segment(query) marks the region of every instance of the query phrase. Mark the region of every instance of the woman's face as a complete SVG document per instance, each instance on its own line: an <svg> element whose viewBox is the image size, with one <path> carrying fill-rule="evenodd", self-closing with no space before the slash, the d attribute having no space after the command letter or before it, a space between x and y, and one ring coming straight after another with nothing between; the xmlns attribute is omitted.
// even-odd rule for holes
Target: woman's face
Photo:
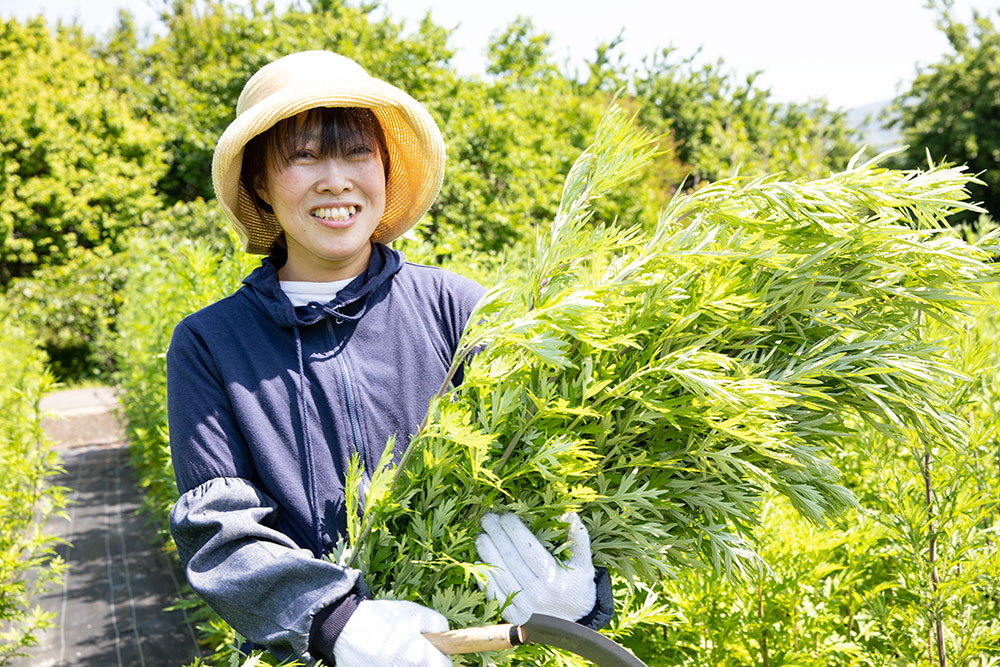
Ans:
<svg viewBox="0 0 1000 667"><path fill-rule="evenodd" d="M314 132L304 132L298 139L287 161L268 159L264 178L256 193L271 207L285 233L288 255L287 261L278 273L282 280L321 282L350 278L363 272L367 265L371 250L370 239L385 210L385 171L378 143L358 132L350 133L337 150L325 156L320 151L321 127L316 127Z"/></svg>

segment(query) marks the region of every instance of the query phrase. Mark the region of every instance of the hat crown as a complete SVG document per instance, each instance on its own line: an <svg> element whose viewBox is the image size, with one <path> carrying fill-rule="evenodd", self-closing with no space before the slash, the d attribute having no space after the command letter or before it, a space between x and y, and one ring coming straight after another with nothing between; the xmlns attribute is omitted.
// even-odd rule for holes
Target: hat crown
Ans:
<svg viewBox="0 0 1000 667"><path fill-rule="evenodd" d="M294 53L283 57L268 64L258 70L246 83L237 101L236 112L237 116L288 85L327 82L339 80L369 78L367 72L356 62L344 56L329 51L315 50Z"/></svg>

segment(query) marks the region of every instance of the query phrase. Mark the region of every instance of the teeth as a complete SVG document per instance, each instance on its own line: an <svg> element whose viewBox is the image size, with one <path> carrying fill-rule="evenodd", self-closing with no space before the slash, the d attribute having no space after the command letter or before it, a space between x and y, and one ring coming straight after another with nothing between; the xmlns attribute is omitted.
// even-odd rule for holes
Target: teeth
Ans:
<svg viewBox="0 0 1000 667"><path fill-rule="evenodd" d="M354 215L356 211L356 207L352 205L347 207L335 207L319 208L315 209L311 212L314 216L333 221L343 221Z"/></svg>

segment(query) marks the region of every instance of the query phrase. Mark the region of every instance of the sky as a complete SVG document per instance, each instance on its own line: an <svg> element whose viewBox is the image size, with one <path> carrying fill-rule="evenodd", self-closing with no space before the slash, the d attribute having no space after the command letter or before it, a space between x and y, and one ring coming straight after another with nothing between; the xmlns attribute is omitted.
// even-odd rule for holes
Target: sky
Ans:
<svg viewBox="0 0 1000 667"><path fill-rule="evenodd" d="M489 40L519 14L531 18L537 30L551 34L551 55L569 71L582 68L600 43L612 41L621 31L624 41L620 51L632 67L666 47L675 47L677 57L697 56L698 63L723 60L726 70L742 76L760 70L757 86L768 89L777 102L804 102L822 97L834 108L848 109L886 100L906 90L918 69L938 61L950 48L935 24L936 14L925 7L925 0L588 0L385 0L376 15L385 13L413 28L428 10L437 24L454 29L450 43L457 51L453 64L463 73L482 73L486 62L485 47ZM0 0L0 18L24 18L42 13L49 21L76 19L87 31L101 33L114 25L119 7L131 10L140 25L155 26L157 10L165 0ZM954 0L955 15L965 23L971 20L973 7L1000 24L1000 0ZM280 9L295 0L275 0Z"/></svg>

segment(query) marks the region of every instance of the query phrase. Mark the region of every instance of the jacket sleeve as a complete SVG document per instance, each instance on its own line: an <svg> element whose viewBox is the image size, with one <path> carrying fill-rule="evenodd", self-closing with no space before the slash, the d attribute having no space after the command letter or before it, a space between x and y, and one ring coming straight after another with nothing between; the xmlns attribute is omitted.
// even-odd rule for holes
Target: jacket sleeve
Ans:
<svg viewBox="0 0 1000 667"><path fill-rule="evenodd" d="M443 298L444 304L443 326L448 333L450 346L453 354L457 352L460 340L468 326L470 317L481 299L487 291L483 286L471 280L452 273L452 278L449 293ZM452 384L457 387L461 384L464 378L465 359L453 379ZM477 353L478 349L472 351L471 357Z"/></svg>
<svg viewBox="0 0 1000 667"><path fill-rule="evenodd" d="M596 600L594 608L585 616L576 622L594 630L599 630L608 625L615 616L612 584L609 572L605 567L595 567L595 574Z"/></svg>
<svg viewBox="0 0 1000 667"><path fill-rule="evenodd" d="M266 646L277 658L306 657L314 618L330 619L332 609L350 606L361 583L360 572L316 558L310 550L300 548L289 536L274 528L278 506L256 483L253 463L235 417L220 374L202 338L182 323L177 327L167 355L168 411L172 457L180 496L170 514L170 529L191 588L217 613L248 640ZM331 615L345 623L349 612Z"/></svg>
<svg viewBox="0 0 1000 667"><path fill-rule="evenodd" d="M326 618L334 608L356 604L360 572L315 558L309 550L299 548L285 535L269 526L276 510L273 501L246 480L238 478L215 478L183 494L175 504L170 517L170 527L190 585L230 625L252 642L266 646L275 656L284 659L306 655L314 618L321 611Z"/></svg>

